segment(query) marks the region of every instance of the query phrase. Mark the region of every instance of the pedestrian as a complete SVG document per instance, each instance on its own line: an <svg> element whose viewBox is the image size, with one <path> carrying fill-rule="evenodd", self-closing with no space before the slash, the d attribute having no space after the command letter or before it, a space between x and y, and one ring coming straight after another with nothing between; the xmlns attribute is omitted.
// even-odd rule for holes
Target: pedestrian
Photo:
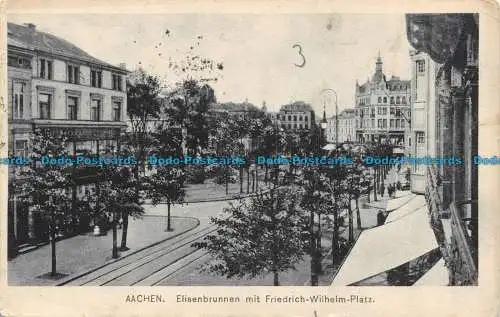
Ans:
<svg viewBox="0 0 500 317"><path fill-rule="evenodd" d="M377 214L377 226L383 225L385 221L385 216L382 210L379 210Z"/></svg>

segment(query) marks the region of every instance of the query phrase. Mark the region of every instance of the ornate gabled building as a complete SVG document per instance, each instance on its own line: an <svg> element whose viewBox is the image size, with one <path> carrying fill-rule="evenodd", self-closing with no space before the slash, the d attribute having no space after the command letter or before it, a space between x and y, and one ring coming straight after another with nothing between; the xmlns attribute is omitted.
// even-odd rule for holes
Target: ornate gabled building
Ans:
<svg viewBox="0 0 500 317"><path fill-rule="evenodd" d="M393 144L403 144L405 127L407 124L407 116L409 112L410 98L410 81L401 79L393 75L389 80L383 72L383 64L382 59L379 54L375 66L375 71L371 79L370 78L362 85L356 82L355 92L356 128L356 140L361 143L368 142L389 142Z"/></svg>
<svg viewBox="0 0 500 317"><path fill-rule="evenodd" d="M9 150L11 155L28 156L30 149L29 141L31 132L37 128L55 131L64 131L71 139L70 153L76 154L89 153L95 154L110 146L116 147L119 134L126 128L126 110L127 104L125 78L128 72L123 68L109 64L94 57L67 41L54 35L39 31L34 24L20 25L8 22L8 125L9 133ZM22 205L14 195L9 195L9 240L14 239L20 244L45 240L47 236L43 225L39 225L31 210L26 206ZM85 186L92 186L95 177L83 172L80 177L74 177L72 193L74 203L78 194L83 194ZM15 178L15 173L9 169L9 185L23 180ZM73 207L69 212L75 212Z"/></svg>
<svg viewBox="0 0 500 317"><path fill-rule="evenodd" d="M478 285L478 215L480 206L478 204L478 168L473 159L478 153L478 86L479 14L408 14L406 18L407 34L408 40L415 50L427 54L433 62L439 65L431 75L435 86L434 96L424 98L428 104L427 119L427 126L432 127L433 138L424 137L423 142L427 142L424 148L427 155L441 157L454 157L463 159L463 164L437 164L426 167L425 180L425 193L433 227L444 259L449 272L449 285ZM413 55L419 57L414 60L416 68L423 66L426 60L423 55Z"/></svg>

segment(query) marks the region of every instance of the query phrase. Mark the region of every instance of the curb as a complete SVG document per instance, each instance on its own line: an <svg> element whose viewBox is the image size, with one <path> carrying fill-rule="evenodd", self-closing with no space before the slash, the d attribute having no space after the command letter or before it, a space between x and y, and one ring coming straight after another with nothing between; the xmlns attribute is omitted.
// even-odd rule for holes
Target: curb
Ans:
<svg viewBox="0 0 500 317"><path fill-rule="evenodd" d="M146 246L138 249L122 257L117 258L102 265L88 270L84 272L70 278L62 282L56 284L53 286L62 286L70 282L89 274L109 265L120 261L130 256L147 249L155 246L159 244L177 237L192 230L200 226L200 221L198 218L190 217L178 217L176 218L195 219L197 224L191 228L175 234L169 237Z"/></svg>

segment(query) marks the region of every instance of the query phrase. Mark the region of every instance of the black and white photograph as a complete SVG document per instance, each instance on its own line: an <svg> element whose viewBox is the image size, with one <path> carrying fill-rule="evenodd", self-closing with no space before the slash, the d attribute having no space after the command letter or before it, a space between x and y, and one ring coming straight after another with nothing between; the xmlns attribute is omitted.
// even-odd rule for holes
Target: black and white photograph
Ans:
<svg viewBox="0 0 500 317"><path fill-rule="evenodd" d="M270 286L338 287L345 286L479 286L479 211L487 205L478 202L478 169L483 165L500 164L500 157L479 152L478 124L479 80L479 13L381 13L376 13L198 13L130 13L126 14L58 13L13 13L6 15L7 96L2 101L8 115L8 156L1 159L8 168L7 259L6 272L9 286Z"/></svg>

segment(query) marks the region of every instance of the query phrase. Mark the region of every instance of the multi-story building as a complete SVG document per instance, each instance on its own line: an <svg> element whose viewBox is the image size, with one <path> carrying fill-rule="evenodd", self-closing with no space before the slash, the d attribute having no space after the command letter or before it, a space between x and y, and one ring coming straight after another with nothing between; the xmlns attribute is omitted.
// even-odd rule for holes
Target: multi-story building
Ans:
<svg viewBox="0 0 500 317"><path fill-rule="evenodd" d="M315 116L312 107L308 104L302 101L297 101L292 103L281 106L278 115L278 119L282 128L285 130L310 130L315 121Z"/></svg>
<svg viewBox="0 0 500 317"><path fill-rule="evenodd" d="M417 98L412 116L412 131L421 138L416 143L415 152L442 158L459 158L463 160L462 164L451 163L426 165L425 180L425 194L433 228L449 273L449 285L478 285L478 215L481 207L478 203L478 167L473 158L478 154L478 86L479 14L408 14L406 18L408 40L415 50L425 53L412 55L412 68L415 68L414 78L417 86L414 92ZM429 83L436 82L435 93Z"/></svg>
<svg viewBox="0 0 500 317"><path fill-rule="evenodd" d="M71 143L69 151L73 154L88 153L97 153L109 146L116 147L119 134L126 128L126 96L125 77L128 72L122 68L109 64L91 56L71 43L56 36L39 31L34 24L19 25L8 22L8 108L9 150L12 155L28 156L30 149L30 133L37 128L55 131L65 131L70 137ZM43 225L37 225L37 220L30 209L19 202L17 197L10 195L9 200L9 225L10 235L20 243L45 238ZM95 178L84 172L75 181L72 190L73 202ZM13 184L23 180L15 178L15 173L9 170L9 183Z"/></svg>
<svg viewBox="0 0 500 317"><path fill-rule="evenodd" d="M411 67L411 81L412 85L411 96L411 121L408 127L407 141L408 151L408 155L415 157L436 156L437 154L435 141L437 137L436 124L436 90L435 81L437 73L441 65L438 64L431 59L429 55L423 52L413 50L410 51ZM424 194L425 190L427 170L425 165L411 165L410 187L412 192L417 193Z"/></svg>
<svg viewBox="0 0 500 317"><path fill-rule="evenodd" d="M402 80L398 77L392 76L388 81L383 71L383 63L380 56L378 56L375 67L375 72L370 80L361 85L357 81L355 90L356 128L356 140L359 142L390 142L393 144L402 144L404 141L404 133L410 106L410 81L406 80Z"/></svg>
<svg viewBox="0 0 500 317"><path fill-rule="evenodd" d="M354 142L356 139L356 114L355 109L345 109L339 114L338 121L338 143L350 142ZM336 116L327 119L326 138L328 143L334 143L337 141L336 134L337 133L336 126L337 123Z"/></svg>

